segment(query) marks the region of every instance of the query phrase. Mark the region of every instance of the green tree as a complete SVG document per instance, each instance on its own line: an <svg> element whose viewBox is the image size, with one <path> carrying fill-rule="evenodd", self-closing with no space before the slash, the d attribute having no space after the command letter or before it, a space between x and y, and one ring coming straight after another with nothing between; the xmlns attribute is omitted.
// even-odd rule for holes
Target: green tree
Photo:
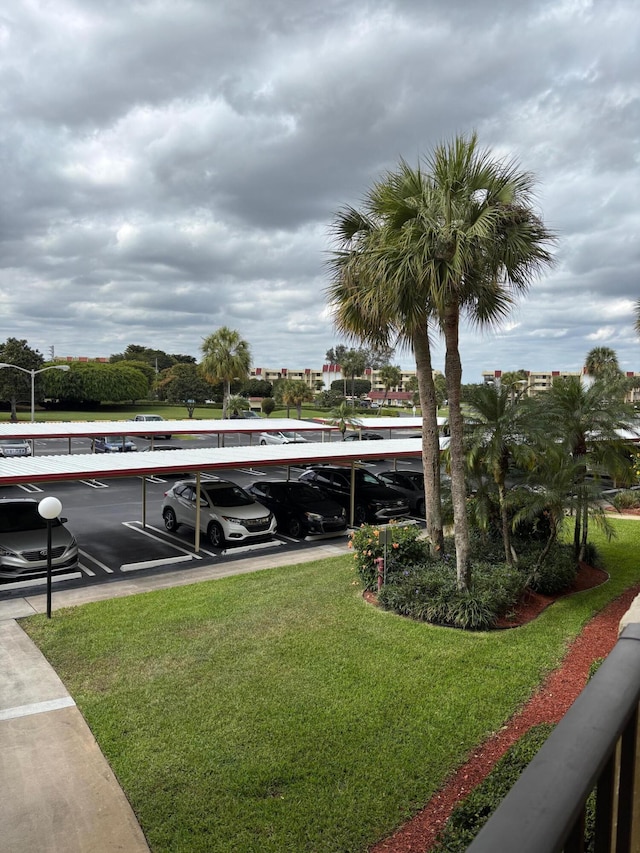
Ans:
<svg viewBox="0 0 640 853"><path fill-rule="evenodd" d="M125 361L114 363L86 362L73 362L68 372L64 372L52 370L42 374L42 382L46 395L59 400L62 405L94 408L102 402L132 402L147 398L149 390L149 384L143 372Z"/></svg>
<svg viewBox="0 0 640 853"><path fill-rule="evenodd" d="M300 419L302 415L301 407L304 402L312 402L314 398L313 392L304 380L292 380L286 379L282 385L280 391L283 402L287 409L287 417L289 417L289 410L292 405L296 408L297 416Z"/></svg>
<svg viewBox="0 0 640 853"><path fill-rule="evenodd" d="M532 452L529 442L524 443L523 438L528 435L536 421L528 418L529 409L517 394L514 398L511 386L473 385L468 388L464 398L467 408L467 416L470 433L468 438L470 463L474 467L474 457L478 457L486 467L497 489L505 560L510 566L515 562L510 533L510 522L507 504L507 489L506 482L509 466L514 462L523 468L532 462Z"/></svg>
<svg viewBox="0 0 640 853"><path fill-rule="evenodd" d="M444 541L440 492L440 455L436 400L433 379L429 333L431 306L428 288L424 288L406 251L407 239L405 224L411 217L413 208L406 200L420 195L421 175L406 171L399 175L390 175L373 187L366 196L363 212L348 206L337 214L333 228L338 247L331 259L332 280L328 292L337 328L357 340L366 342L378 348L388 346L392 342L412 349L415 358L419 398L422 414L422 458L424 474L427 534L432 556L444 556Z"/></svg>
<svg viewBox="0 0 640 853"><path fill-rule="evenodd" d="M587 375L594 379L609 380L617 380L622 377L616 352L612 349L608 347L601 346L591 349L585 359L584 370Z"/></svg>
<svg viewBox="0 0 640 853"><path fill-rule="evenodd" d="M249 373L251 362L251 357L249 344L243 340L238 332L227 327L220 327L216 332L206 337L203 342L201 347L203 358L201 363L204 375L211 382L222 382L224 386L222 418L226 418L228 402L231 391L231 382L235 379L245 380Z"/></svg>
<svg viewBox="0 0 640 853"><path fill-rule="evenodd" d="M272 396L263 398L261 405L261 410L268 418L275 409L275 401Z"/></svg>
<svg viewBox="0 0 640 853"><path fill-rule="evenodd" d="M346 401L342 401L329 412L328 422L332 425L337 426L344 441L347 428L350 426L355 427L361 426L361 420L354 415L353 407L349 405Z"/></svg>
<svg viewBox="0 0 640 853"><path fill-rule="evenodd" d="M624 403L615 384L608 379L594 381L588 388L582 383L579 376L560 377L546 393L536 398L539 422L545 426L548 444L555 440L578 465L578 473L573 490L577 497L574 528L574 550L579 560L583 558L588 538L588 523L591 505L590 496L590 485L586 478L587 473L605 472L617 478L627 479L631 476L628 445L619 437L619 431L632 429L634 419L633 407Z"/></svg>
<svg viewBox="0 0 640 853"><path fill-rule="evenodd" d="M16 366L25 369L21 370L6 368L0 369L0 398L9 402L11 410L10 419L13 422L17 421L17 401L31 401L31 377L23 370L39 370L44 364L44 359L40 352L29 347L26 340L9 337L0 347L0 362ZM47 371L51 373L57 373L62 371ZM34 387L39 389L39 382ZM33 381L39 380L40 376Z"/></svg>
<svg viewBox="0 0 640 853"><path fill-rule="evenodd" d="M355 379L363 374L367 365L367 356L366 351L359 349L350 349L344 353L340 366L344 382L344 394L347 395L346 386L347 379L351 380L351 396L355 398ZM354 406L356 402L352 400Z"/></svg>
<svg viewBox="0 0 640 853"><path fill-rule="evenodd" d="M368 226L369 235L379 234L380 239L368 239L369 261L356 277L366 308L361 312L377 323L385 312L370 290L390 279L404 290L404 323L413 335L414 353L418 342L424 350L427 319L435 319L445 341L445 372L449 410L451 479L458 586L466 590L471 583L469 532L466 508L464 426L461 405L462 366L459 349L459 326L462 315L478 326L495 325L508 314L516 294L525 292L533 277L552 262L549 248L554 238L533 210L532 196L534 179L511 161L493 158L489 151L480 150L475 133L438 146L426 160L424 169L412 169L404 162L372 189L368 213L373 212L375 227ZM418 376L426 377L426 358L419 368L416 354ZM424 315L420 324L414 322L419 310ZM414 336L417 328L422 329L420 337ZM395 311L396 323L402 314ZM371 215L360 219L371 221Z"/></svg>
<svg viewBox="0 0 640 853"><path fill-rule="evenodd" d="M400 386L402 379L402 372L399 366L386 365L379 369L379 377L384 386L383 407L386 403L387 397L389 392L392 387L398 388Z"/></svg>
<svg viewBox="0 0 640 853"><path fill-rule="evenodd" d="M195 406L203 403L212 397L212 387L204 378L198 366L194 363L178 362L165 372L159 384L162 393L167 401L174 403L181 403L186 407L189 419L193 417Z"/></svg>
<svg viewBox="0 0 640 853"><path fill-rule="evenodd" d="M372 385L370 380L361 379L355 378L351 383L352 396L356 397L360 397L369 393L371 390ZM338 392L344 400L344 380L339 379L337 380L333 380L330 385L330 390Z"/></svg>
<svg viewBox="0 0 640 853"><path fill-rule="evenodd" d="M242 394L248 397L258 397L265 398L273 395L273 387L272 383L265 380L261 380L256 378L252 378L243 383L242 388Z"/></svg>

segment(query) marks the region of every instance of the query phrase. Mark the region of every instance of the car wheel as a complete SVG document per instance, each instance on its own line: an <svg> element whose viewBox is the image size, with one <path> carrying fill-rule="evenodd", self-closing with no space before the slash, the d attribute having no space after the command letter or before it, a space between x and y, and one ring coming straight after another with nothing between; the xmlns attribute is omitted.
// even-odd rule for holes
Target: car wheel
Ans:
<svg viewBox="0 0 640 853"><path fill-rule="evenodd" d="M259 441L261 446L265 446L267 444L266 440L263 439Z"/></svg>
<svg viewBox="0 0 640 853"><path fill-rule="evenodd" d="M223 530L219 523L213 521L209 526L207 532L208 541L212 547L223 547L225 542Z"/></svg>
<svg viewBox="0 0 640 853"><path fill-rule="evenodd" d="M357 526L362 526L366 521L366 515L365 508L361 505L356 505L354 509L354 524Z"/></svg>
<svg viewBox="0 0 640 853"><path fill-rule="evenodd" d="M164 521L165 529L170 532L175 532L179 526L177 520L174 510L170 508L166 508L163 513L163 517Z"/></svg>
<svg viewBox="0 0 640 853"><path fill-rule="evenodd" d="M288 523L288 531L290 535L294 538L301 538L304 534L303 528L302 524L298 518L292 517Z"/></svg>

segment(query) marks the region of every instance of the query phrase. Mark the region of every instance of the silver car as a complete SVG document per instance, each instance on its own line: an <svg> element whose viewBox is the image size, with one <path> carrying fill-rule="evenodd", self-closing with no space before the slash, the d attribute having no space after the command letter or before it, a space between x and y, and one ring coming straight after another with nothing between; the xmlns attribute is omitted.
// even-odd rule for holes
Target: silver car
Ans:
<svg viewBox="0 0 640 853"><path fill-rule="evenodd" d="M14 578L32 575L43 575L47 569L47 522L38 513L38 501L30 498L0 500L0 578ZM58 518L51 521L52 570L76 570L78 565L78 546L75 538L64 525L66 518Z"/></svg>
<svg viewBox="0 0 640 853"><path fill-rule="evenodd" d="M275 431L273 432L264 432L260 433L259 441L260 445L268 445L270 444L279 445L295 443L307 443L309 440L297 432L287 431Z"/></svg>
<svg viewBox="0 0 640 853"><path fill-rule="evenodd" d="M223 480L200 483L200 529L213 547L223 547L226 542L244 542L271 538L276 531L276 522L274 514L257 502L243 489L235 483ZM172 532L183 524L195 529L196 525L196 480L177 481L166 494L161 508L166 530Z"/></svg>
<svg viewBox="0 0 640 853"><path fill-rule="evenodd" d="M17 438L5 438L0 440L0 457L26 457L32 455L32 448L30 442L25 439Z"/></svg>

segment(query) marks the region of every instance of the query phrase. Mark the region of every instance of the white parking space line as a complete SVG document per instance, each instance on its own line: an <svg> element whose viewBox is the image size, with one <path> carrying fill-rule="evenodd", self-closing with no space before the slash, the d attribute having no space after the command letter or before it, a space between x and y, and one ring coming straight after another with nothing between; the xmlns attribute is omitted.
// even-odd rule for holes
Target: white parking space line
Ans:
<svg viewBox="0 0 640 853"><path fill-rule="evenodd" d="M141 528L141 522L122 522L123 526L127 527L132 530L148 537L163 544L167 544L167 535L162 531L152 527ZM174 545L170 545L185 554L195 559L202 559L201 554L196 554L191 550L186 549L180 545ZM151 530L160 535L155 535L149 531ZM209 556L215 557L214 553ZM176 541L181 543L181 540Z"/></svg>
<svg viewBox="0 0 640 853"><path fill-rule="evenodd" d="M238 469L234 469L242 473L248 474L254 476L266 476L266 472L261 470L257 470L240 468Z"/></svg>
<svg viewBox="0 0 640 853"><path fill-rule="evenodd" d="M43 489L38 486L34 484L18 484L18 487L28 493L38 493L43 492Z"/></svg>
<svg viewBox="0 0 640 853"><path fill-rule="evenodd" d="M198 558L195 554L176 557L174 557L143 561L135 563L123 564L120 567L120 571L125 572L133 571L165 565L172 565L178 563L187 562Z"/></svg>
<svg viewBox="0 0 640 853"><path fill-rule="evenodd" d="M85 566L81 564L79 564L79 568L87 575L93 577L95 576L95 572L92 571L92 570Z"/></svg>
<svg viewBox="0 0 640 853"><path fill-rule="evenodd" d="M95 480L80 480L79 482L92 488L97 489L105 488L109 488L108 484L99 481Z"/></svg>
<svg viewBox="0 0 640 853"><path fill-rule="evenodd" d="M89 560L100 567L104 571L108 573L113 573L114 570L103 563L95 557L87 553L81 549L79 549L79 554L84 558Z"/></svg>
<svg viewBox="0 0 640 853"><path fill-rule="evenodd" d="M154 475L150 475L145 478L143 477L136 478L141 480L146 479L146 481L151 483L162 484L167 483L167 480L158 477Z"/></svg>

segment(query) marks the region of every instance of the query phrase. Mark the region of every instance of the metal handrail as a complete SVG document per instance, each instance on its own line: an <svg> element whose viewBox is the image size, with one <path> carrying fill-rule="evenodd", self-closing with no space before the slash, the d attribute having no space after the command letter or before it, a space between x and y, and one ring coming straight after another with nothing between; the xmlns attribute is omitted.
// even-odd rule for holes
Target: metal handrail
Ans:
<svg viewBox="0 0 640 853"><path fill-rule="evenodd" d="M468 853L572 853L583 850L585 804L591 792L597 788L595 853L632 853L634 791L637 757L638 707L640 700L640 624L631 624L625 628L615 646L495 812L467 849Z"/></svg>

